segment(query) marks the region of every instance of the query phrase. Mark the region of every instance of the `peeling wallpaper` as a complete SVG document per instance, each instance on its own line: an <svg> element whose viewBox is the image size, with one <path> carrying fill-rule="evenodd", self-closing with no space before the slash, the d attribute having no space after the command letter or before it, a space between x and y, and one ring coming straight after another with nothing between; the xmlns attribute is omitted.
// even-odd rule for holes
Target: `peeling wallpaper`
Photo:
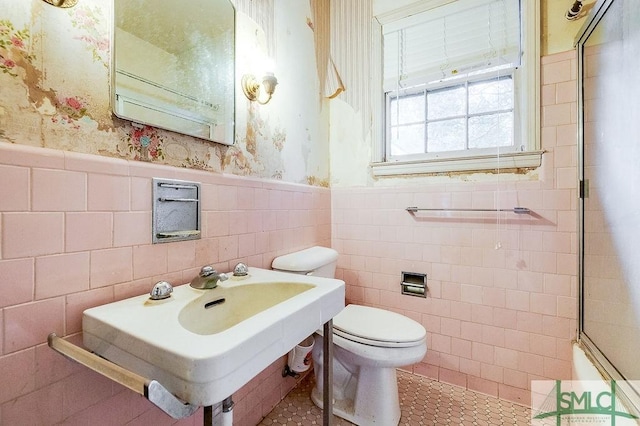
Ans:
<svg viewBox="0 0 640 426"><path fill-rule="evenodd" d="M39 0L22 1L0 0L0 141L174 166L320 186L328 186L329 176L328 104L321 96L318 80L313 28L308 22L314 18L309 2L286 0L270 3L274 25L265 30L241 10L245 2L238 2L236 38L236 143L230 147L147 126L139 128L112 115L110 104L110 37L113 1L82 0L72 9L57 9ZM248 71L247 65L255 55L268 55L275 63L279 84L271 102L264 106L248 102L238 84L241 76Z"/></svg>

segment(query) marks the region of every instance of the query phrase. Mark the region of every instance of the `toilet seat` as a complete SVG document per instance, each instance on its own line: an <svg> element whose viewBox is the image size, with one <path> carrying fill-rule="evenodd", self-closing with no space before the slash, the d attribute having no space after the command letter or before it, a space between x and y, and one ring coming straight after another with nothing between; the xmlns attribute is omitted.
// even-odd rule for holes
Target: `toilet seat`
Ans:
<svg viewBox="0 0 640 426"><path fill-rule="evenodd" d="M340 313L333 318L333 328L334 334L355 342L371 346L393 348L410 347L423 344L426 336L425 328L416 321L394 312L365 306L351 304L346 306Z"/></svg>

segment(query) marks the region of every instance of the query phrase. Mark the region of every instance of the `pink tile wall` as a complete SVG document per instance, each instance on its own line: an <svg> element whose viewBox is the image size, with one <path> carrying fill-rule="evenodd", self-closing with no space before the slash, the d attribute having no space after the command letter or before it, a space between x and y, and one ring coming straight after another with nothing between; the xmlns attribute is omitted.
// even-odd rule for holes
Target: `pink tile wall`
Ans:
<svg viewBox="0 0 640 426"><path fill-rule="evenodd" d="M402 313L421 322L428 331L428 353L422 362L409 368L413 372L525 404L530 404L530 381L539 378L569 379L571 374L571 341L575 338L576 322L577 250L576 61L572 51L542 58L541 125L543 164L530 179L487 178L484 183L462 181L384 188L332 189L333 222L333 245L340 253L338 274L347 284L347 302L381 307ZM409 206L467 208L510 208L517 205L531 208L535 214L523 216L510 213L464 214L409 214L404 209ZM400 295L401 271L428 273L429 297L425 299Z"/></svg>
<svg viewBox="0 0 640 426"><path fill-rule="evenodd" d="M97 375L57 354L46 345L47 335L52 332L80 341L82 311L90 307L148 292L156 280L165 279L176 285L188 282L206 263L228 272L239 260L257 267L268 267L275 256L314 245L330 245L331 196L327 189L214 174L24 146L0 142L0 320L0 424L202 424L202 412L177 423L143 398ZM173 178L201 182L203 192L203 238L199 240L151 245L151 177ZM283 379L280 373L286 361L283 357L236 393L235 425L255 425L295 384L294 378Z"/></svg>

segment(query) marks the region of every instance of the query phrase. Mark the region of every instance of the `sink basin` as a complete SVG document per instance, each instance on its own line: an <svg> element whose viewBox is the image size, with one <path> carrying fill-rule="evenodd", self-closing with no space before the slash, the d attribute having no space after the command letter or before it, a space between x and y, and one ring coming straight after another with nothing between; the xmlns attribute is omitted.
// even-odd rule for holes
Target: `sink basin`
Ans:
<svg viewBox="0 0 640 426"><path fill-rule="evenodd" d="M196 334L207 335L221 332L233 326L250 317L301 293L315 287L311 284L291 282L274 282L272 283L250 284L222 288L217 291L209 292L190 302L181 310L178 319L180 324L186 329Z"/></svg>
<svg viewBox="0 0 640 426"><path fill-rule="evenodd" d="M155 380L183 401L196 405L205 406L216 404L234 393L261 371L321 327L344 308L344 281L293 274L251 267L250 276L240 279L232 278L209 290L198 290L186 285L175 287L170 299L151 301L146 294L86 310L83 315L83 335L85 347L107 359L149 379Z"/></svg>

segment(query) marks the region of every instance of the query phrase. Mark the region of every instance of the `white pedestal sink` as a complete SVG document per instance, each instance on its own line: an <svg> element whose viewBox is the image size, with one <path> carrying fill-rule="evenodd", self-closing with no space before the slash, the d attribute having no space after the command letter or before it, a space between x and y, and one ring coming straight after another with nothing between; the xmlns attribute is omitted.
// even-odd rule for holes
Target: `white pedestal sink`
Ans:
<svg viewBox="0 0 640 426"><path fill-rule="evenodd" d="M155 380L180 399L193 405L211 406L231 395L264 369L330 320L344 308L344 282L340 280L297 275L251 267L250 276L242 279L233 278L210 290L196 290L187 285L176 287L170 298L154 302L144 295L85 310L83 317L84 345L95 353L139 375Z"/></svg>

